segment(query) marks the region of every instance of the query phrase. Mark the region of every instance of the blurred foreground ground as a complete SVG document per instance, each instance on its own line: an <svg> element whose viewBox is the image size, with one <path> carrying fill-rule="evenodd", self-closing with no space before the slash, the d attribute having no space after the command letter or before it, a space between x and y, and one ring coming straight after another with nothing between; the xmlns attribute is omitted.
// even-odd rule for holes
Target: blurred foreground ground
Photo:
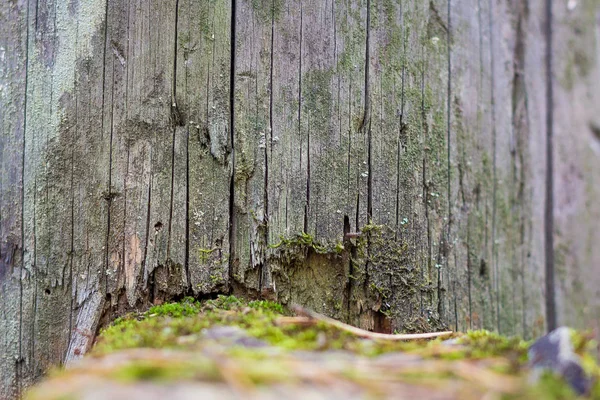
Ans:
<svg viewBox="0 0 600 400"><path fill-rule="evenodd" d="M221 297L201 303L191 300L158 306L145 313L122 318L103 331L90 354L68 368L54 371L25 396L29 399L238 399L496 399L578 399L571 386L560 375L539 369L534 373L527 355L531 344L516 338L509 339L484 331L456 334L433 340L402 341L362 338L323 321L291 316L279 304L263 301L245 302L233 297ZM566 380L583 379L589 383L582 398L600 398L600 370L590 351L596 345L584 335L572 332L569 337L574 357L586 376L567 376ZM562 342L556 353L566 352Z"/></svg>

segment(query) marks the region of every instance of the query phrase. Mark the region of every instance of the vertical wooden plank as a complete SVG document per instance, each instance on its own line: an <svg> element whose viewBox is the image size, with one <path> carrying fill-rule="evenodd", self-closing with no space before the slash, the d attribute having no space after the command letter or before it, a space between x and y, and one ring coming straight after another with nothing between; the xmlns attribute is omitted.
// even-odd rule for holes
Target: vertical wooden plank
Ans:
<svg viewBox="0 0 600 400"><path fill-rule="evenodd" d="M412 267L417 268L420 287L418 295L418 307L414 315L427 320L432 316L433 304L433 285L429 279L429 271L432 262L431 249L433 241L429 213L429 200L427 188L427 163L426 140L428 131L425 95L425 74L427 58L423 36L427 26L427 8L424 3L408 1L402 4L402 19L405 29L404 33L402 70L404 89L400 88L400 113L402 120L398 125L399 131L397 147L398 157L396 167L396 205L394 223L398 238L408 244L408 251L413 254L414 259ZM401 98L404 93L404 102Z"/></svg>
<svg viewBox="0 0 600 400"><path fill-rule="evenodd" d="M406 123L404 112L406 104L403 89L406 89L406 50L407 32L403 16L402 2L391 1L382 3L375 3L372 7L371 39L372 47L370 66L372 102L372 116L371 123L372 139L373 207L373 223L383 224L397 231L399 223L411 216L412 204L407 204L401 214L399 208L399 192L404 191L413 191L412 186L399 188L399 160L407 145L406 130L400 125ZM402 219L397 222L397 215L403 214ZM413 182L407 182L408 186Z"/></svg>
<svg viewBox="0 0 600 400"><path fill-rule="evenodd" d="M108 205L107 218L106 257L104 269L101 275L101 282L107 295L116 292L124 283L116 281L124 269L125 243L125 205L127 197L125 179L128 162L128 148L127 135L123 133L123 128L126 124L129 105L129 76L133 67L135 42L129 36L137 27L136 19L132 19L131 6L116 0L112 0L107 2L107 9L112 11L107 15L106 23L105 44L106 52L104 56L103 122L104 134L110 141L109 175L106 188L106 200ZM115 304L118 300L111 297L111 303ZM146 217L146 213L142 213L142 217Z"/></svg>
<svg viewBox="0 0 600 400"><path fill-rule="evenodd" d="M27 246L32 249L31 258L26 259L26 268L32 271L33 285L33 299L27 303L31 309L31 327L26 339L31 343L30 362L32 374L38 375L49 367L52 359L60 359L62 355L50 353L41 339L48 333L48 340L55 342L54 351L64 346L65 332L49 332L49 321L56 309L59 323L65 324L65 310L70 305L62 292L63 273L68 264L65 250L70 247L71 221L65 206L71 202L67 190L71 177L54 175L55 168L66 162L67 155L57 143L60 136L68 142L68 131L58 136L60 117L58 98L63 92L60 84L66 85L65 77L73 78L73 71L58 59L55 2L41 2L29 19L28 56L28 98L26 114L25 149L25 224L24 228ZM54 80L50 67L57 64L63 68L62 82ZM55 157L52 151L47 151L51 146L53 151L58 151ZM60 242L60 250L54 248Z"/></svg>
<svg viewBox="0 0 600 400"><path fill-rule="evenodd" d="M268 194L269 214L269 243L277 243L281 235L289 236L304 230L304 208L306 197L305 163L301 160L306 158L306 143L301 142L299 121L300 111L300 88L301 76L302 10L300 1L286 1L279 18L275 20L273 36L273 79L272 84L273 110L272 114L273 118L272 144L270 153Z"/></svg>
<svg viewBox="0 0 600 400"><path fill-rule="evenodd" d="M454 268L454 282L450 282L450 288L453 292L450 307L458 328L468 329L482 327L492 330L496 323L494 315L496 308L491 271L493 202L493 136L495 130L493 104L493 64L491 55L492 27L490 23L490 6L484 0L471 3L454 2L452 12L452 62L453 92L449 103L452 130L455 145L452 149L452 163L453 171L451 183L453 200L452 204L453 226L451 233L453 240L453 258L450 265Z"/></svg>
<svg viewBox="0 0 600 400"><path fill-rule="evenodd" d="M448 262L448 303L449 325L455 330L466 330L470 324L472 309L472 295L471 288L472 261L470 257L471 238L469 209L474 202L473 195L475 184L470 181L473 169L478 172L479 160L477 160L477 169L472 167L472 157L478 143L478 136L473 128L477 125L478 114L477 93L477 77L481 69L478 46L464 44L479 42L479 19L477 2L450 2L448 4L448 21L450 36L448 52L449 61L448 70L449 78L447 103L448 135L450 143L448 147L449 167L449 213L448 244L451 250Z"/></svg>
<svg viewBox="0 0 600 400"><path fill-rule="evenodd" d="M357 133L360 120L363 116L364 66L364 54L366 42L365 4L358 2L334 2L318 3L304 2L286 2L280 20L276 21L274 33L273 106L273 144L269 178L270 238L276 242L281 235L293 235L305 230L320 240L333 242L342 238L344 215L348 215L354 226L357 215L356 202L361 178L357 172L359 163L366 170L366 153L362 153L365 139Z"/></svg>
<svg viewBox="0 0 600 400"><path fill-rule="evenodd" d="M189 244L188 239L188 178L189 135L192 126L185 111L188 101L186 68L189 49L183 43L180 31L186 32L187 26L183 26L190 21L182 21L183 5L176 1L175 8L173 36L174 44L174 51L171 94L170 98L171 104L170 124L173 131L171 198L167 250L165 262L168 284L163 286L163 290L169 293L175 293L190 292L191 286L188 277L189 266L188 261ZM179 283L178 287L172 287L175 282Z"/></svg>
<svg viewBox="0 0 600 400"><path fill-rule="evenodd" d="M235 251L237 267L236 276L249 288L261 291L266 275L265 263L268 237L268 200L266 196L268 191L269 161L272 145L272 62L274 57L272 36L275 20L280 18L282 7L282 1L265 0L259 2L241 1L236 4L236 21L235 104L235 150L236 164L234 192L235 244Z"/></svg>
<svg viewBox="0 0 600 400"><path fill-rule="evenodd" d="M152 65L152 45L149 41L150 27L149 3L134 2L119 10L119 4L112 5L119 11L114 17L107 39L112 51L112 91L107 108L111 114L110 134L111 138L110 205L108 247L109 251L106 271L107 293L123 293L129 303L133 303L136 278L140 272L143 259L143 252L148 236L148 222L150 209L152 155L153 147L151 143L154 133L152 125L152 107L145 107L142 102L155 87L154 76L154 68L145 69L145 65ZM157 83L159 92L163 91L164 76ZM116 305L119 299L115 295L111 303ZM162 106L169 108L164 101Z"/></svg>
<svg viewBox="0 0 600 400"><path fill-rule="evenodd" d="M28 282L23 280L25 273L23 265L23 166L25 107L27 79L27 3L6 4L0 16L0 355L0 397L5 398L17 397L20 393L24 378L23 358L22 354L27 352L28 342L21 342L22 317L28 315L21 312L23 287Z"/></svg>
<svg viewBox="0 0 600 400"><path fill-rule="evenodd" d="M456 40L457 54L466 53L464 57L472 62L472 68L465 72L465 79L471 78L471 90L475 89L475 97L471 99L476 102L475 110L469 107L472 127L457 121L459 131L473 136L470 145L460 146L458 152L458 177L462 182L459 204L464 203L465 199L469 201L466 209L461 208L462 215L466 215L466 226L461 224L464 247L463 268L466 273L466 315L464 319L465 329L492 328L485 325L488 312L490 294L489 290L490 268L489 249L490 237L491 183L492 179L490 150L492 146L491 99L490 85L491 77L491 66L489 46L490 39L488 18L489 10L487 1L477 0L476 4L469 4L472 10L470 26L476 26L476 32L471 30L472 40L469 47ZM463 98L468 99L469 94L465 93ZM456 18L460 21L460 11ZM461 87L458 81L456 87Z"/></svg>
<svg viewBox="0 0 600 400"><path fill-rule="evenodd" d="M185 71L183 76L178 76L178 82L186 82L185 104L179 103L183 114L189 125L188 144L188 230L189 234L188 265L190 284L195 293L207 293L223 290L228 281L230 254L229 230L230 176L232 166L230 127L230 78L231 46L230 39L232 6L230 1L201 2L180 0L178 37L179 51L183 54Z"/></svg>
<svg viewBox="0 0 600 400"><path fill-rule="evenodd" d="M73 138L71 150L70 172L67 170L71 180L72 196L69 207L73 222L68 277L64 280L70 282L71 302L69 317L69 346L65 357L66 361L82 356L89 347L99 319L103 303L104 276L106 264L106 240L110 194L107 187L110 171L110 135L106 134L104 117L106 69L106 2L92 12L101 16L92 34L87 32L80 26L85 23L85 17L79 17L78 37L75 50L77 59L72 102L68 112L68 125ZM68 8L71 15L90 15L90 3L77 3Z"/></svg>
<svg viewBox="0 0 600 400"><path fill-rule="evenodd" d="M449 245L446 241L449 221L448 206L448 148L447 137L448 133L447 116L448 74L448 22L446 1L431 1L423 10L427 24L420 37L424 53L424 62L422 112L425 118L423 143L424 157L424 202L426 209L426 222L428 226L428 241L426 283L431 286L429 300L433 304L430 313L445 322L447 315L447 286L449 251Z"/></svg>
<svg viewBox="0 0 600 400"><path fill-rule="evenodd" d="M536 190L537 180L533 161L534 135L537 118L530 111L530 100L537 96L529 88L531 83L537 80L540 75L526 72L527 63L525 57L532 39L526 38L527 33L535 38L535 33L528 28L530 12L528 3L521 3L516 7L509 8L502 4L489 3L489 10L492 96L492 174L493 178L492 201L491 262L493 282L495 329L508 334L527 334L528 319L523 310L527 301L526 297L534 298L524 286L528 260L526 249L531 246L532 231L528 226L531 221L535 222L532 192ZM539 165L544 165L544 160L538 160ZM536 324L535 317L530 325Z"/></svg>
<svg viewBox="0 0 600 400"><path fill-rule="evenodd" d="M354 231L358 224L366 224L367 175L359 174L367 171L366 134L360 127L364 112L366 30L366 3L357 1L318 2L308 1L285 1L273 21L272 136L268 153L268 200L269 244L276 245L282 236L290 238L304 231L321 243L334 244L342 241L344 216L348 217ZM332 288L320 285L325 300L315 302L315 307L332 310L341 318L343 298L333 295ZM292 301L298 293L284 294L283 301ZM342 290L347 283L342 282L335 288ZM280 262L273 257L271 266Z"/></svg>
<svg viewBox="0 0 600 400"><path fill-rule="evenodd" d="M525 187L525 201L529 203L529 212L523 216L527 221L525 225L525 269L524 274L526 282L523 297L524 307L527 311L524 315L524 333L526 338L537 337L545 332L545 315L544 264L545 260L544 245L545 218L542 203L546 193L545 180L546 151L539 151L546 146L546 119L548 111L546 105L546 80L548 71L545 67L545 46L537 46L532 43L545 43L544 29L545 1L541 0L530 0L528 4L529 18L524 19L524 28L528 34L526 45L523 76L525 77L526 98L529 135L524 144L530 150L524 154L530 165L529 169L526 173L531 182Z"/></svg>
<svg viewBox="0 0 600 400"><path fill-rule="evenodd" d="M186 230L184 224L176 224L174 232L172 220L172 201L176 128L182 123L175 115L174 94L176 23L176 2L164 2L133 3L116 15L107 39L114 55L112 59L112 91L110 100L112 159L110 183L111 200L108 266L107 270L109 290L124 289L130 306L138 302L138 286L140 282L155 284L153 272L158 267L168 268L177 278L171 282L180 289L184 278L182 271L185 258L185 246L180 246L171 254L170 244L171 236ZM151 22L159 19L164 21L160 29L154 29ZM148 289L154 297L154 285Z"/></svg>
<svg viewBox="0 0 600 400"><path fill-rule="evenodd" d="M493 287L494 308L492 312L495 330L502 331L505 314L509 309L507 294L505 283L508 278L508 269L509 265L504 262L505 248L504 243L500 239L505 226L510 224L509 186L506 182L505 171L509 171L510 159L510 145L512 134L511 124L506 123L512 119L512 111L510 106L511 70L501 67L510 63L510 51L501 40L503 31L508 28L508 22L504 17L507 12L503 5L492 2L490 6L490 22L492 39L490 43L491 58L493 71L492 88L493 97L492 112L493 133L492 154L492 172L493 176L492 205L491 260L491 267ZM511 33L510 41L515 40Z"/></svg>
<svg viewBox="0 0 600 400"><path fill-rule="evenodd" d="M531 184L530 173L532 166L529 161L530 145L529 108L528 101L527 80L535 78L525 75L525 53L531 44L525 39L529 13L528 4L520 4L513 11L515 15L513 29L514 35L514 42L511 55L512 61L511 96L510 95L511 113L510 158L509 182L510 186L510 211L511 217L507 223L505 234L507 245L503 252L508 272L505 290L507 294L504 301L508 309L504 316L506 328L501 329L503 333L515 335L525 335L524 308L525 285L524 280L525 264L525 254L529 245L529 237L525 227L531 213L531 200L526 190Z"/></svg>
<svg viewBox="0 0 600 400"><path fill-rule="evenodd" d="M419 174L411 168L403 168L402 163L409 162L405 158L415 155L414 148L408 149L408 110L414 110L412 102L407 100L406 91L412 82L407 83L407 78L412 74L407 69L408 29L405 16L410 6L400 1L372 2L369 31L369 86L371 114L370 131L369 170L371 189L372 224L381 225L394 234L386 240L398 241L398 248L405 246L404 259L400 260L397 254L388 254L389 262L369 268L370 293L386 305L382 308L393 318L392 327L401 331L413 317L412 312L416 311L414 316L418 315L418 296L408 294L402 280L406 280L404 274L415 269L416 255L409 241L408 231L405 226L413 215L413 195L417 195L421 188L415 189L416 183L413 178ZM419 168L419 164L414 164L411 159L410 164Z"/></svg>
<svg viewBox="0 0 600 400"><path fill-rule="evenodd" d="M365 77L367 36L366 10L367 2L361 1L339 2L318 2L304 1L303 6L303 23L306 28L302 37L302 72L300 121L302 136L308 146L306 179L307 200L306 231L322 241L340 241L343 234L343 218L347 215L351 222L351 229L357 229L356 218L361 214L361 223L365 224L367 199L366 192L361 193L361 188L366 188L368 165L366 146L368 121L364 121L364 130L360 126L366 115L364 99L366 81ZM362 211L357 209L357 196L361 196Z"/></svg>
<svg viewBox="0 0 600 400"><path fill-rule="evenodd" d="M476 128L478 133L477 156L473 161L474 181L474 209L471 215L472 227L468 227L468 248L470 255L467 259L471 280L471 301L470 324L473 328L494 329L495 323L494 313L495 307L492 280L492 235L494 175L493 166L494 137L496 130L495 122L494 77L494 69L492 47L496 34L491 16L492 8L491 2L482 0L477 2L477 20L479 28L478 41L478 57L480 65L477 87L478 116Z"/></svg>
<svg viewBox="0 0 600 400"><path fill-rule="evenodd" d="M81 172L93 182L95 166L89 164L78 142L77 99L76 91L78 59L91 58L94 34L100 28L105 11L104 3L84 4L79 8L73 5L50 1L37 3L30 11L28 57L28 96L25 139L25 239L29 250L24 267L31 271L35 289L32 298L27 301L34 315L29 337L33 346L29 355L34 377L58 360L64 360L71 333L72 307L72 292L71 277L78 266L73 265L75 257L74 236L75 173ZM91 228L102 223L102 210L92 212L97 217L85 222ZM57 324L68 329L54 329ZM94 195L94 189L89 189L86 193Z"/></svg>
<svg viewBox="0 0 600 400"><path fill-rule="evenodd" d="M504 17L507 10L503 9L503 5L490 4L491 10L490 23L496 31L492 33L495 39L491 41L491 47L494 72L493 89L494 100L493 108L494 134L492 163L493 175L492 246L492 265L493 287L495 307L493 314L495 319L495 330L502 331L505 327L505 318L510 306L509 306L505 284L508 278L508 271L509 265L505 263L505 244L500 239L505 226L510 224L509 186L506 181L505 171L509 171L510 159L510 143L512 135L511 125L505 122L511 120L512 114L510 103L511 71L507 68L500 68L509 62L510 51L500 39L503 31L508 28L508 22ZM510 41L515 40L511 33Z"/></svg>
<svg viewBox="0 0 600 400"><path fill-rule="evenodd" d="M393 316L392 327L402 330L420 320L436 324L441 322L437 313L437 277L435 265L440 263L439 251L434 251L447 226L439 222L445 217L439 193L430 191L432 170L440 169L436 176L438 186L446 188L447 177L442 174L448 167L442 163L446 150L446 127L442 126L446 99L441 96L447 89L444 72L447 68L446 49L441 48L440 37L445 38L445 24L434 5L408 1L391 1L377 4L373 8L371 71L372 95L372 147L371 162L373 174L373 223L386 225L396 235L391 239L402 250L400 258L393 261L391 271L374 271L376 286L387 291L385 302L393 307L387 314ZM433 149L430 137L433 126L438 136ZM438 94L436 106L432 106L432 93ZM435 150L435 162L431 161L431 151ZM410 291L409 285L414 285L420 290ZM440 214L431 213L433 204Z"/></svg>
<svg viewBox="0 0 600 400"><path fill-rule="evenodd" d="M454 240L457 229L451 225L459 190L459 182L455 162L457 150L452 141L456 134L452 120L454 94L450 80L450 59L453 40L449 35L449 2L435 2L425 3L407 1L378 3L372 7L370 75L371 89L371 129L372 147L371 154L373 221L390 227L403 250L403 260L397 260L392 272L377 270L373 272L374 285L387 294L386 302L392 304L393 325L399 329L416 318L422 318L433 324L447 323L456 326L459 305L457 281L463 279L458 274L458 260L454 254L461 243ZM415 267L420 269L420 293L410 296L402 289L403 279L411 278ZM380 275L390 275L386 280Z"/></svg>
<svg viewBox="0 0 600 400"><path fill-rule="evenodd" d="M597 337L600 331L600 300L598 286L600 250L596 244L599 233L598 224L589 221L598 221L598 208L597 204L600 188L598 173L600 162L600 120L598 102L598 84L600 45L600 25L598 21L600 6L596 1L583 0L561 8L558 4L553 6L553 66L554 104L550 111L554 118L554 157L555 247L555 259L558 323L566 325L595 330Z"/></svg>
<svg viewBox="0 0 600 400"><path fill-rule="evenodd" d="M182 154L177 152L178 143L186 123L177 99L177 60L179 49L178 37L179 33L179 3L175 0L170 2L160 1L151 3L149 22L159 17L164 20L160 30L149 28L150 57L153 70L151 77L154 85L148 96L152 96L148 109L154 131L151 153L152 170L150 183L149 216L147 227L147 242L142 255L142 265L144 269L144 278L149 280L148 285L151 300L158 296L181 294L186 286L185 261L185 246L173 239L185 235L185 208L175 209L175 193L179 193L179 204L181 204L181 192L185 192L185 187L178 186L176 191L176 176L181 183L182 160L175 159Z"/></svg>
<svg viewBox="0 0 600 400"><path fill-rule="evenodd" d="M489 156L487 148L491 142L491 130L488 122L490 110L490 95L486 89L489 78L489 62L486 57L487 49L484 45L486 38L487 16L484 1L463 3L457 2L452 12L453 26L453 60L452 60L455 94L452 100L452 126L456 136L454 156L455 173L452 182L455 187L453 209L455 223L453 233L458 239L454 243L455 278L451 284L455 299L453 307L456 321L456 328L464 330L482 326L482 318L485 311L481 309L481 301L487 301L488 261L485 256L487 237L486 212L488 208Z"/></svg>
<svg viewBox="0 0 600 400"><path fill-rule="evenodd" d="M145 83L140 94L143 106L140 112L140 118L151 125L154 132L151 141L150 159L151 163L149 210L148 227L144 221L140 225L148 231L146 248L141 241L138 250L133 243L129 247L140 254L145 274L152 274L153 270L159 267L169 268L180 282L184 276L177 272L177 265L171 264L169 239L173 232L172 217L173 173L176 130L183 122L177 108L178 106L175 97L175 61L177 56L176 41L178 24L177 17L177 0L149 2L147 19L148 33L148 62L142 75ZM138 210L130 216L138 218L146 207L146 203L135 205L132 211ZM151 23L159 18L163 21L159 29L154 29Z"/></svg>

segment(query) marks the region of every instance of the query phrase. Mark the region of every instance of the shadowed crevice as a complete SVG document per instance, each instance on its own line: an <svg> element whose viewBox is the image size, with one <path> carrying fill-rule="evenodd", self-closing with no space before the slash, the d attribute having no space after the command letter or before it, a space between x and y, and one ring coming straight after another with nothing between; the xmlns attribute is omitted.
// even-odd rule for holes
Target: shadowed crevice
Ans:
<svg viewBox="0 0 600 400"><path fill-rule="evenodd" d="M171 169L171 180L170 195L169 216L167 242L166 261L170 260L171 238L173 213L174 197L175 175L175 155L176 137L177 127L185 125L177 103L177 67L178 45L177 41L178 35L179 11L179 0L176 0L175 5L174 37L173 40L173 59L172 82L171 115L172 134ZM186 276L189 275L186 269Z"/></svg>
<svg viewBox="0 0 600 400"><path fill-rule="evenodd" d="M264 151L264 165L265 171L264 175L263 196L263 225L262 229L264 252L260 262L259 277L259 291L262 290L264 282L264 270L267 256L266 252L269 241L269 154L270 151L272 155L273 137L273 80L274 58L274 48L275 4L275 0L272 0L271 7L271 29L270 52L269 88L269 135L268 142L265 146Z"/></svg>
<svg viewBox="0 0 600 400"><path fill-rule="evenodd" d="M552 0L546 0L545 5L545 13L546 23L545 30L546 52L545 56L546 76L546 180L545 184L546 188L544 211L544 223L545 273L545 287L546 291L545 295L546 317L547 330L551 331L555 329L557 325L554 273L555 269L554 260L554 221L553 214L554 204L553 189L554 185L553 174L553 127L554 123L553 114L553 82L552 84L553 42L552 31L553 21Z"/></svg>
<svg viewBox="0 0 600 400"><path fill-rule="evenodd" d="M450 273L449 265L452 221L452 193L451 189L452 169L451 156L452 146L452 55L452 24L451 13L452 1L448 0L447 7L447 208L447 217L446 236L444 240L443 254L448 286L454 278ZM453 289L454 302L456 303L456 291ZM441 319L445 319L445 315L440 314ZM442 285L441 280L438 280L438 285Z"/></svg>
<svg viewBox="0 0 600 400"><path fill-rule="evenodd" d="M403 54L401 72L401 101L398 132L397 143L397 154L396 177L396 193L395 216L395 224L396 238L397 238L399 227L400 189L400 163L402 151L405 146L402 141L405 134L404 118L405 106L405 82L406 60L407 55L406 50L407 35L405 30L403 37Z"/></svg>
<svg viewBox="0 0 600 400"><path fill-rule="evenodd" d="M372 177L372 142L371 119L370 84L370 58L371 14L371 0L367 0L366 38L365 45L365 69L364 92L364 105L363 116L359 132L366 133L367 139L367 165L368 169L367 184L367 225L372 223L373 184ZM365 265L365 277L364 284L366 288L369 281L369 269L370 249L371 245L370 240L370 232L367 235L367 259ZM358 228L358 220L357 222L357 230ZM358 214L358 206L357 211Z"/></svg>
<svg viewBox="0 0 600 400"><path fill-rule="evenodd" d="M235 63L236 41L236 0L231 0L231 15L230 38L230 54L229 110L229 122L231 157L230 179L229 192L229 252L228 277L231 291L234 280L235 246L235 231L236 227L234 214L235 210L235 169L236 165L235 161L235 120L234 116L235 94Z"/></svg>

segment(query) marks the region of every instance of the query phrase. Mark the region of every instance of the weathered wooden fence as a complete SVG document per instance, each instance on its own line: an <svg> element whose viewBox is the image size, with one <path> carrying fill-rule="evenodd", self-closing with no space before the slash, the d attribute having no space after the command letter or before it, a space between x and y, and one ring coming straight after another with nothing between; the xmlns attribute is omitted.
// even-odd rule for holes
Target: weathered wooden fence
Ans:
<svg viewBox="0 0 600 400"><path fill-rule="evenodd" d="M600 67L600 5L595 0L64 0L0 0L0 397L13 397L49 366L82 354L98 326L114 314L185 294L206 295L234 290L273 296L284 302L300 301L333 316L373 329L410 329L442 322L454 329L486 328L530 337L557 323L599 329L600 311ZM344 233L363 230L358 240Z"/></svg>

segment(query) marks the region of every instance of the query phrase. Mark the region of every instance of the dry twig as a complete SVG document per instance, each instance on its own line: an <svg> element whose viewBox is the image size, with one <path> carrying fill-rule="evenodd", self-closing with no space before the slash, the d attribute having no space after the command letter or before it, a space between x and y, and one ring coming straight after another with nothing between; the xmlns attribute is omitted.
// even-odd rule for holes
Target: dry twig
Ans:
<svg viewBox="0 0 600 400"><path fill-rule="evenodd" d="M387 334L372 332L352 326L307 309L297 305L295 305L291 308L300 316L301 316L320 321L337 328L351 333L357 336L370 339L385 340L400 341L426 339L448 336L452 334L452 331L436 332L413 334Z"/></svg>

